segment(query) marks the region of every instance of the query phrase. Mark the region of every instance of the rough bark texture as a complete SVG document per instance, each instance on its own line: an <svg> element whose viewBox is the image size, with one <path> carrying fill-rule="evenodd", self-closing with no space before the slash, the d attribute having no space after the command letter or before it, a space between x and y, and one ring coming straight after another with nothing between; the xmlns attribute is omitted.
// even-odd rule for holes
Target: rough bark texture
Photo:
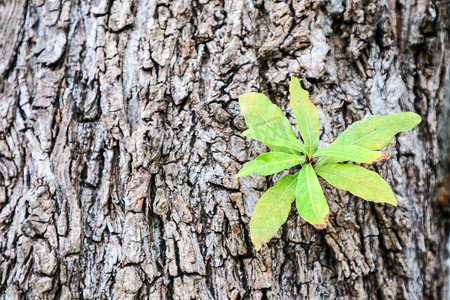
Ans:
<svg viewBox="0 0 450 300"><path fill-rule="evenodd" d="M436 197L436 188L448 170L448 100L450 88L444 90L449 77L448 1L416 0L337 0L276 2L259 0L178 0L174 1L114 0L8 0L0 2L0 299L96 299L100 298L201 299L443 299L447 294L448 271L445 267L448 195ZM325 192L332 212L328 229L320 232L304 222L293 209L288 221L273 240L257 254L250 243L248 225L256 200L281 176L234 178L243 164L266 150L262 144L240 136L245 127L236 99L242 92L259 91L268 94L295 122L287 104L289 75L299 76L321 115L321 146L327 145L352 122L372 113L382 115L403 111L415 111L423 117L423 123L412 132L398 135L387 148L390 159L374 167L392 186L400 206L371 204L326 185Z"/></svg>

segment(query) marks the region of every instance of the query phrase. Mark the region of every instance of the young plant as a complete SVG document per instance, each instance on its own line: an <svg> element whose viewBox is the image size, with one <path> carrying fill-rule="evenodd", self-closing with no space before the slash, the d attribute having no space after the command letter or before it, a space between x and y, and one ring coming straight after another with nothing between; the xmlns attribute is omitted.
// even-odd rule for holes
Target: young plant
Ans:
<svg viewBox="0 0 450 300"><path fill-rule="evenodd" d="M317 109L309 98L309 93L300 86L299 80L292 76L289 90L292 97L290 101L303 143L297 139L290 123L281 110L264 95L259 93L250 93L239 96L239 104L248 128L242 135L262 142L275 152L269 152L261 155L244 166L236 176L244 176L254 173L262 175L270 175L300 164L301 170L293 175L285 175L258 200L250 222L251 239L257 251L275 235L279 228L286 222L292 203L295 199L298 212L302 218L319 230L327 227L329 208L318 180L317 174L335 187L349 192L366 200L378 203L388 203L396 206L397 202L392 190L386 181L376 173L360 166L341 162L350 161L361 163L375 163L387 158L389 153L376 151L388 145L395 134L404 131L409 131L421 122L421 116L411 112L398 113L387 116L369 116L352 124L332 143L327 147L318 150L319 138L319 115Z"/></svg>

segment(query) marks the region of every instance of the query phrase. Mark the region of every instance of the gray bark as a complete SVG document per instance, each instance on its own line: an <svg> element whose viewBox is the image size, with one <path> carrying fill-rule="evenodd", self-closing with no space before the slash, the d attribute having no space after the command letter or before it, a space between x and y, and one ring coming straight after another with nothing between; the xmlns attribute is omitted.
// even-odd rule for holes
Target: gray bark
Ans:
<svg viewBox="0 0 450 300"><path fill-rule="evenodd" d="M448 270L445 265L448 224L448 194L436 187L448 185L448 101L445 87L449 77L448 1L415 0L274 1L177 0L173 1L101 0L77 1L59 0L0 0L0 299L149 299L442 299L448 295ZM244 163L267 150L262 144L240 136L245 127L237 102L238 95L252 91L264 92L293 119L288 102L289 75L298 75L320 112L322 147L328 144L352 122L372 114L384 115L402 111L415 111L423 117L423 122L411 132L399 134L387 148L391 158L373 168L391 184L399 203L398 207L369 203L323 184L331 212L328 230L319 231L304 222L293 209L287 223L259 253L250 244L248 224L256 201L280 176L250 176L237 180L235 176Z"/></svg>

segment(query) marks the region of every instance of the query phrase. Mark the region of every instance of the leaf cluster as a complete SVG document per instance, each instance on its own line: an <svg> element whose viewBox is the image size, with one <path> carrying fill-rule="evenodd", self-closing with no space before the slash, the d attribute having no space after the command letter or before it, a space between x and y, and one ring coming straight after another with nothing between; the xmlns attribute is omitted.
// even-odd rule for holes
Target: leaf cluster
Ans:
<svg viewBox="0 0 450 300"><path fill-rule="evenodd" d="M239 96L239 104L248 128L242 135L262 142L273 151L261 155L246 164L238 173L238 177L253 174L270 175L301 164L300 171L292 175L285 175L258 200L251 219L250 226L251 239L257 250L274 236L278 230L286 221L293 201L295 200L298 212L303 219L318 229L326 228L329 215L329 208L317 176L318 175L335 187L349 192L366 200L381 203L388 203L396 206L397 202L392 190L386 181L376 173L361 166L343 162L350 161L369 164L381 161L390 155L385 152L377 151L389 144L394 135L402 131L409 131L421 122L421 116L411 112L398 113L387 116L369 116L352 124L333 142L327 147L319 149L319 115L317 109L310 100L308 92L301 87L299 80L295 77L291 77L290 90L290 101L302 141L297 138L289 121L279 108L264 95L259 93L250 93Z"/></svg>

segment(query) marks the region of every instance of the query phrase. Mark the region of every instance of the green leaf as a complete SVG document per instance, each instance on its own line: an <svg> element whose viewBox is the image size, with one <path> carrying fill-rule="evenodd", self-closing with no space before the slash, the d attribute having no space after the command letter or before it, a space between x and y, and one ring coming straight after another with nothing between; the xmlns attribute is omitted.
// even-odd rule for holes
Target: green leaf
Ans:
<svg viewBox="0 0 450 300"><path fill-rule="evenodd" d="M262 175L270 175L302 163L305 161L305 158L300 156L279 152L270 152L258 156L255 160L251 161L244 166L240 171L236 177L245 176L254 173Z"/></svg>
<svg viewBox="0 0 450 300"><path fill-rule="evenodd" d="M354 145L366 148L372 150L378 150L388 145L392 139L394 135L402 131L409 131L421 122L421 117L417 114L410 112L404 112L400 113L396 113L388 116L369 116L360 121L355 122L346 129L332 144L335 145Z"/></svg>
<svg viewBox="0 0 450 300"><path fill-rule="evenodd" d="M337 188L348 191L354 195L369 201L380 203L389 203L396 206L397 202L391 188L385 180L375 172L366 169L360 166L349 164L326 164L315 168L316 173L332 185Z"/></svg>
<svg viewBox="0 0 450 300"><path fill-rule="evenodd" d="M279 107L272 103L265 95L258 93L247 93L239 97L239 104L246 123L249 128L242 134L264 143L272 150L282 152L294 154L301 153L306 153L306 147L297 139L290 123Z"/></svg>
<svg viewBox="0 0 450 300"><path fill-rule="evenodd" d="M291 205L295 198L295 194L297 174L293 175L286 175L279 180L275 185L267 190L257 203L250 222L250 232L252 241L257 251L274 236L278 230L286 221L290 211Z"/></svg>
<svg viewBox="0 0 450 300"><path fill-rule="evenodd" d="M357 146L349 145L331 145L327 147L320 149L314 153L314 157L321 156L329 156L335 158L341 159L347 161L347 160L356 162L361 163L372 163L380 161L388 157L389 155L388 153L384 152L368 150L368 149Z"/></svg>
<svg viewBox="0 0 450 300"><path fill-rule="evenodd" d="M286 137L283 132L280 131L275 128L267 128L263 130L260 128L256 129L250 128L242 133L243 136L249 137L261 142L263 142L266 146L275 151L293 154L299 154L307 152L305 147L300 141L296 139L295 141Z"/></svg>
<svg viewBox="0 0 450 300"><path fill-rule="evenodd" d="M302 168L299 173L297 181L296 194L296 203L297 209L301 217L311 224L317 229L324 229L327 225L329 213L329 208L316 174L310 164L305 164Z"/></svg>
<svg viewBox="0 0 450 300"><path fill-rule="evenodd" d="M309 156L311 156L317 150L319 143L319 115L316 107L310 100L308 91L304 90L301 86L299 81L295 76L291 76L290 88L291 100L290 100L298 125L299 131L304 142Z"/></svg>
<svg viewBox="0 0 450 300"><path fill-rule="evenodd" d="M331 145L353 145L362 147L371 150L378 150L388 145L394 136L396 134L402 131L409 131L421 122L421 117L417 114L410 112L403 112L385 116L369 116L360 121L355 122L346 129ZM340 162L341 160L322 157L318 162L318 165Z"/></svg>

